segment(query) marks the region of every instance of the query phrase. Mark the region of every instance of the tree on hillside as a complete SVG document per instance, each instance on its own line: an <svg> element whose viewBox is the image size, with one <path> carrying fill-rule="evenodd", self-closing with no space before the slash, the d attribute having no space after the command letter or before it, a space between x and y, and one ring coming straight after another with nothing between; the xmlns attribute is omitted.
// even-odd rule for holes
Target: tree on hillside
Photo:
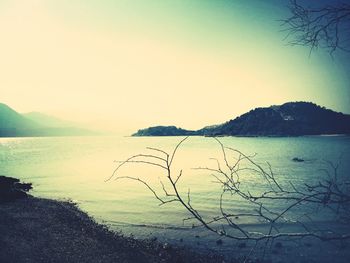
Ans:
<svg viewBox="0 0 350 263"><path fill-rule="evenodd" d="M301 45L310 47L310 53L317 48L324 48L332 54L337 50L341 50L346 52L350 52L350 3L340 2L319 6L318 5L317 1L310 1L306 4L296 0L291 0L289 7L292 16L282 20L285 27L288 33L287 37L291 45Z"/></svg>

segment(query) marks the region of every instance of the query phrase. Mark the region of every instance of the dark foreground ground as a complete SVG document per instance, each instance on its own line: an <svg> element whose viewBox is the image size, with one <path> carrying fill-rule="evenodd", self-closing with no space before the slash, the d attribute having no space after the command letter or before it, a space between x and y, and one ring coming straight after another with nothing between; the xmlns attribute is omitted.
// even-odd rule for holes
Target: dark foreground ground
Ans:
<svg viewBox="0 0 350 263"><path fill-rule="evenodd" d="M145 240L141 241L111 232L105 227L94 222L88 215L81 211L73 203L30 197L0 203L0 263L14 262L18 263L25 262L31 263L52 262L141 262L224 262L219 256L198 254L187 249L175 248L169 245Z"/></svg>
<svg viewBox="0 0 350 263"><path fill-rule="evenodd" d="M219 244L222 249L216 252L225 255L225 261L218 254L208 254L207 250L203 250L199 253L189 249L178 247L157 241L133 239L108 230L106 226L97 223L85 213L80 210L71 202L37 198L29 196L26 192L32 188L30 184L21 183L15 178L0 176L0 263L64 263L77 262L110 263L128 262L145 263L150 262L155 263L162 262L221 263L225 262L256 263L326 263L330 262L345 263L350 262L350 240L327 242L313 238L306 238L298 240L282 240L270 245L267 254L263 253L265 247L257 244L253 245L240 242L236 244L225 240ZM348 225L345 229L338 229L342 232L349 233ZM319 224L319 229L330 226ZM247 256L250 260L244 260Z"/></svg>

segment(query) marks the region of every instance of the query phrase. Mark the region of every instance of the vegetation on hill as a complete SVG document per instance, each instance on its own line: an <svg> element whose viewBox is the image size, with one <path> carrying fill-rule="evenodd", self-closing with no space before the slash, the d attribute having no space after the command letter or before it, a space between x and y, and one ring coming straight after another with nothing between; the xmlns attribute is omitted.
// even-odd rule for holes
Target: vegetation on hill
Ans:
<svg viewBox="0 0 350 263"><path fill-rule="evenodd" d="M350 115L336 112L317 105L310 102L289 102L282 105L254 109L240 116L225 123L218 125L205 127L196 131L190 131L172 126L158 126L140 130L132 136L174 136L182 135L186 136L191 135L218 136L293 136L310 135L333 134L350 134Z"/></svg>
<svg viewBox="0 0 350 263"><path fill-rule="evenodd" d="M196 131L192 131L179 128L178 128L174 126L153 126L155 127L150 127L145 129L141 129L139 130L134 134L131 136L172 136L191 135L196 135Z"/></svg>

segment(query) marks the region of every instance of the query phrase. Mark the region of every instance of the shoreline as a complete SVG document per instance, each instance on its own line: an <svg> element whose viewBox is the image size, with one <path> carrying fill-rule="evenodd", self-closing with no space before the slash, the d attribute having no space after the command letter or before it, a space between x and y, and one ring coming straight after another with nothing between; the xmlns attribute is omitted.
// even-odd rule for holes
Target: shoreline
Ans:
<svg viewBox="0 0 350 263"><path fill-rule="evenodd" d="M136 138L159 137L157 138L168 137L197 137L210 138L214 137L223 138L231 138L229 137L238 138L289 138L312 137L350 137L350 134L344 133L340 133L338 134L315 134L293 135L219 135L215 136L205 135L129 135L113 134L91 135L64 135L56 136L58 135L48 136L0 136L0 139L23 138L52 138L73 137L71 138L78 137L117 137Z"/></svg>
<svg viewBox="0 0 350 263"><path fill-rule="evenodd" d="M221 244L222 248L230 250L230 257L223 252L212 252L199 250L188 245L182 246L151 239L141 239L125 236L118 232L111 231L106 225L97 223L92 217L78 208L76 204L69 201L62 201L28 196L28 197L0 203L0 263L38 263L85 262L116 263L120 262L127 263L178 263L182 262L205 263L230 263L240 262L251 253L252 244L248 242L239 242L238 246L225 241ZM319 240L305 238L301 240L299 244L292 240L280 240L274 244L264 260L260 259L263 247L258 247L247 262L254 263L261 262L278 263L299 262L347 262L350 257L349 242L333 242L328 244Z"/></svg>
<svg viewBox="0 0 350 263"><path fill-rule="evenodd" d="M25 262L29 263L44 262L141 262L196 262L200 263L223 262L223 258L219 255L209 254L204 255L183 247L175 247L166 243L149 240L139 240L131 237L127 237L109 230L105 225L99 224L92 218L71 202L39 198L28 196L30 197L0 203L0 262Z"/></svg>

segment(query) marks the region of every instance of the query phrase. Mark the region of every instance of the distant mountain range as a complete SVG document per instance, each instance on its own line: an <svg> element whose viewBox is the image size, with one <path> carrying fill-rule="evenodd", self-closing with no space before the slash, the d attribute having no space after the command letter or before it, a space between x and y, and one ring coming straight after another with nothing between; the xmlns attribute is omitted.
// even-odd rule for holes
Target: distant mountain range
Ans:
<svg viewBox="0 0 350 263"><path fill-rule="evenodd" d="M80 126L76 124L76 123L64 120L51 116L38 112L31 112L22 114L20 114L26 118L31 120L39 124L41 124L47 127L55 128L64 127L73 127Z"/></svg>
<svg viewBox="0 0 350 263"><path fill-rule="evenodd" d="M5 104L0 103L0 137L17 137L40 136L67 136L90 135L96 135L97 133L93 131L87 129L81 128L77 125L71 122L64 121L57 118L53 117L40 113L34 112L25 114L21 114L17 112Z"/></svg>
<svg viewBox="0 0 350 263"><path fill-rule="evenodd" d="M157 126L139 130L131 136L186 136L190 135L213 136L294 136L311 135L334 134L350 134L350 115L337 112L319 106L310 102L289 102L282 105L273 106L262 108L256 108L236 118L219 125L208 126L196 131L187 130L173 126Z"/></svg>

